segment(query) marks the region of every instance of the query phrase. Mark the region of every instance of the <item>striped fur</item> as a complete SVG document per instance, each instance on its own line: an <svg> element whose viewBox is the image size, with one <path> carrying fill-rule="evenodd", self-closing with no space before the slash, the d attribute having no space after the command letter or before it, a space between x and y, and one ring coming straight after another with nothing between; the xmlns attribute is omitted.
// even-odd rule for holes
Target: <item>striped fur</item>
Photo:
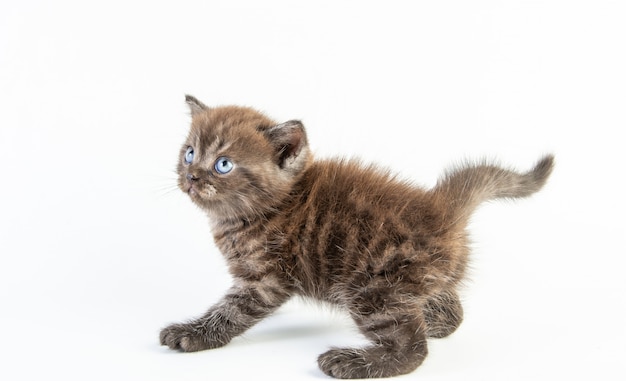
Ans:
<svg viewBox="0 0 626 381"><path fill-rule="evenodd" d="M448 172L432 190L422 189L396 179L385 171L356 161L339 159L314 161L311 156L303 125L297 121L278 124L252 109L230 106L210 109L192 97L187 97L193 118L190 134L182 149L178 168L180 188L209 215L216 244L226 258L235 283L223 299L201 317L188 323L171 325L161 331L161 344L186 352L220 347L274 311L292 296L301 295L336 304L349 312L363 334L372 341L366 348L334 348L319 356L318 363L324 373L337 378L360 378L387 377L408 373L421 364L427 354L426 339L444 337L452 333L462 321L463 312L456 290L465 273L468 253L465 225L473 209L484 200L505 197L525 197L539 190L550 174L554 159L548 155L530 172L522 174L484 163L464 166ZM235 164L232 172L221 176L212 166L218 157L227 157ZM189 146L196 154L192 163L186 163L183 156Z"/></svg>

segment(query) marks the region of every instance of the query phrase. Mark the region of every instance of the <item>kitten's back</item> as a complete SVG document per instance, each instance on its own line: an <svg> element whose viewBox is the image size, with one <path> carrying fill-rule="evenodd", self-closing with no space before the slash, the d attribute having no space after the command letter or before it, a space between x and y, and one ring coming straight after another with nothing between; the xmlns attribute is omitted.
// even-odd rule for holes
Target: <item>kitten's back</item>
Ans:
<svg viewBox="0 0 626 381"><path fill-rule="evenodd" d="M305 176L306 186L319 198L318 202L331 204L334 209L351 208L364 209L381 214L395 217L410 216L428 212L427 204L432 204L431 197L425 189L418 187L407 181L400 179L389 171L376 165L363 165L360 160L350 159L318 160L307 172Z"/></svg>

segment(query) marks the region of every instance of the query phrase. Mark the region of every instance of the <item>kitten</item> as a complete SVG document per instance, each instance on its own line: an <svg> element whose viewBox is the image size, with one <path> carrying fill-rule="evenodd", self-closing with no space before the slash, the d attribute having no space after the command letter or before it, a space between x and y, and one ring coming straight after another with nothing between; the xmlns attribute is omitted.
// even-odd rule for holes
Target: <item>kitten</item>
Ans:
<svg viewBox="0 0 626 381"><path fill-rule="evenodd" d="M334 348L319 356L318 365L325 374L338 378L366 378L394 376L411 372L421 364L427 354L427 338L443 338L457 329L464 316L456 288L464 276L468 253L468 241L465 228L472 211L482 202L489 199L526 197L539 190L550 175L553 165L553 156L543 157L530 172L518 173L485 163L453 169L441 178L433 189L422 189L396 179L385 171L352 160L334 159L313 161L304 128L299 121L275 122L253 109L233 106L210 108L188 95L186 101L192 112L191 131L180 152L178 186L209 216L215 242L225 257L235 282L224 297L201 317L188 323L170 325L160 333L160 343L172 349L189 352L221 347L270 314L295 294L330 302L345 308L372 345L362 348Z"/></svg>

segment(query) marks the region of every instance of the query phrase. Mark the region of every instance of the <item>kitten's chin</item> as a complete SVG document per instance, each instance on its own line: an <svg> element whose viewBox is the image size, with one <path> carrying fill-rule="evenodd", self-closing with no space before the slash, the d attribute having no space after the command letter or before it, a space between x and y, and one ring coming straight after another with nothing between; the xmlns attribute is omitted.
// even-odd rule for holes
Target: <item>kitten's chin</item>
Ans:
<svg viewBox="0 0 626 381"><path fill-rule="evenodd" d="M187 193L192 202L206 212L213 208L211 208L212 201L211 198L209 198L204 197L195 189L191 188Z"/></svg>

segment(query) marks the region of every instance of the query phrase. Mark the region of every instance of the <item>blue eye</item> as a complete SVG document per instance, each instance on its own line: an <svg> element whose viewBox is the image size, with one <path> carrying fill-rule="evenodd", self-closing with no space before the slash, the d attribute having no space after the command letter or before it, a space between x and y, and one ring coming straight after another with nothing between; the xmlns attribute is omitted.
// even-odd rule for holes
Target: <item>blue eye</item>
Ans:
<svg viewBox="0 0 626 381"><path fill-rule="evenodd" d="M226 174L230 172L233 169L234 165L231 160L225 157L221 157L217 159L217 160L214 167L216 171L220 174Z"/></svg>
<svg viewBox="0 0 626 381"><path fill-rule="evenodd" d="M194 156L194 151L192 147L188 147L185 153L184 159L186 164L188 164L192 163Z"/></svg>

